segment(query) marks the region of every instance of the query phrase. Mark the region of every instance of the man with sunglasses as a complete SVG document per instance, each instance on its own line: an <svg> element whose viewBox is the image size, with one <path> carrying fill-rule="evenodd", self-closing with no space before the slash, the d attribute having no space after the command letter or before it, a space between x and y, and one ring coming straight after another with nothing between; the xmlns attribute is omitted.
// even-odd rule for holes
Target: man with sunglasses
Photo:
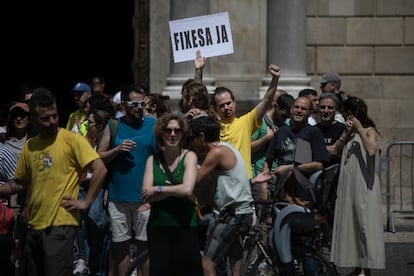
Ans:
<svg viewBox="0 0 414 276"><path fill-rule="evenodd" d="M121 103L124 107L126 115L118 119L114 134L110 131L115 128L109 125L105 128L98 152L106 164L110 163L108 186L109 191L108 200L108 207L112 232L112 238L111 251L115 264L113 275L125 275L130 261L129 251L130 245L136 241L139 253L145 248L147 240L146 229L149 213L149 205L144 203L141 197L142 182L147 158L155 153L156 145L153 129L156 121L154 117L145 115L145 106L147 93L145 88L141 85L133 84L121 90Z"/></svg>

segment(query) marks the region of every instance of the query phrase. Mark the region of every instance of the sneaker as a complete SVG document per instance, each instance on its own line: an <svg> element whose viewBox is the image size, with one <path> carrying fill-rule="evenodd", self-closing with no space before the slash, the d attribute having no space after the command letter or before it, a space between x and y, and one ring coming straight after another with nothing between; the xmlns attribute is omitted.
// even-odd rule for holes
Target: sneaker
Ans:
<svg viewBox="0 0 414 276"><path fill-rule="evenodd" d="M74 267L73 274L79 276L84 276L89 274L89 269L86 261L82 259L79 259L74 261Z"/></svg>

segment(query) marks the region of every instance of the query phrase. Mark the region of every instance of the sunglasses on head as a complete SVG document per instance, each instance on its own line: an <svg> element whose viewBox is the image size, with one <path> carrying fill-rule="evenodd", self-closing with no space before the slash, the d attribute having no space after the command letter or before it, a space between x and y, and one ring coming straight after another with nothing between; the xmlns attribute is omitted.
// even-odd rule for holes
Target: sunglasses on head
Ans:
<svg viewBox="0 0 414 276"><path fill-rule="evenodd" d="M145 104L145 100L140 100L142 101L127 101L123 103L125 103L129 106L133 108L135 108L139 106L144 106Z"/></svg>

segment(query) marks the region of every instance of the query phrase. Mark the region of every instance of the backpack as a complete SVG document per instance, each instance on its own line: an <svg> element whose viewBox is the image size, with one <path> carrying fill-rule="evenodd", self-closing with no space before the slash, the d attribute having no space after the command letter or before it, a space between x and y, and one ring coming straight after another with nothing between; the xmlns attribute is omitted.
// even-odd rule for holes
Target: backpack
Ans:
<svg viewBox="0 0 414 276"><path fill-rule="evenodd" d="M0 200L0 235L6 235L10 233L12 221L13 219L13 214L10 208L8 207Z"/></svg>

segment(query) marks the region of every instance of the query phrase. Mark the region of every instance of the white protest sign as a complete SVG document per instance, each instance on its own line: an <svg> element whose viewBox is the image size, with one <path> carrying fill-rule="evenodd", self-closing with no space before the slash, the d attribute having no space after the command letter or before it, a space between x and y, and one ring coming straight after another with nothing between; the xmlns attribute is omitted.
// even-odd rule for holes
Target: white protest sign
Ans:
<svg viewBox="0 0 414 276"><path fill-rule="evenodd" d="M231 30L228 12L223 12L210 15L201 16L170 21L169 23L172 48L175 63L187 61L195 59L197 50L200 49L203 56L210 57L231 54L234 52Z"/></svg>

